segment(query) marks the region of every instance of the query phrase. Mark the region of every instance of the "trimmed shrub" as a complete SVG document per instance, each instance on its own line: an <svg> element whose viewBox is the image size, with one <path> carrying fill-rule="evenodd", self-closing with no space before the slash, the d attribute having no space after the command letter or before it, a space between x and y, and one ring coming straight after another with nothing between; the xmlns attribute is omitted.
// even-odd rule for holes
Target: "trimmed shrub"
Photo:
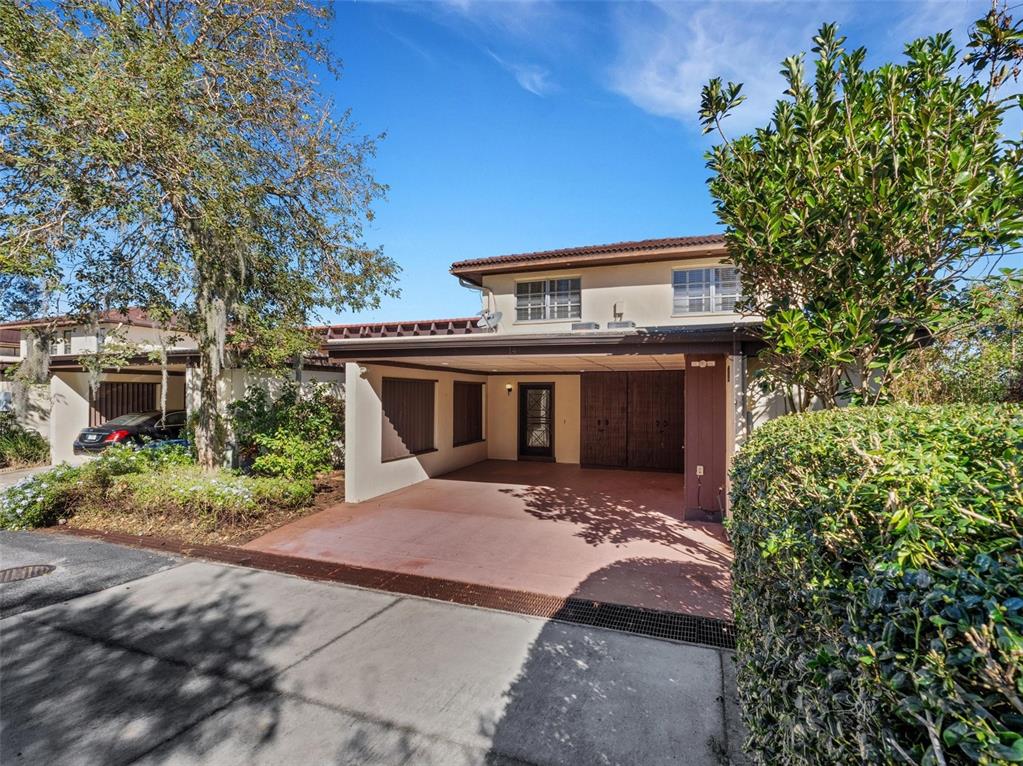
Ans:
<svg viewBox="0 0 1023 766"><path fill-rule="evenodd" d="M25 428L16 422L14 412L0 412L0 468L41 465L49 462L50 453L48 441L36 432Z"/></svg>
<svg viewBox="0 0 1023 766"><path fill-rule="evenodd" d="M733 463L731 533L734 545L734 608L738 631L739 693L750 734L748 749L757 762L775 764L982 764L1023 763L1023 407L965 406L852 408L780 418L756 431Z"/></svg>

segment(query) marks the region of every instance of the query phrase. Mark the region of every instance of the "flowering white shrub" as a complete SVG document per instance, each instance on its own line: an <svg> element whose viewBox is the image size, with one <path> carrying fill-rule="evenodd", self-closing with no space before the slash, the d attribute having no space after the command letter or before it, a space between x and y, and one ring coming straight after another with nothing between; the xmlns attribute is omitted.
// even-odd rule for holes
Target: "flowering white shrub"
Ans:
<svg viewBox="0 0 1023 766"><path fill-rule="evenodd" d="M51 525L55 523L63 516L70 498L81 481L81 469L62 464L48 471L22 479L0 495L0 528L19 530Z"/></svg>

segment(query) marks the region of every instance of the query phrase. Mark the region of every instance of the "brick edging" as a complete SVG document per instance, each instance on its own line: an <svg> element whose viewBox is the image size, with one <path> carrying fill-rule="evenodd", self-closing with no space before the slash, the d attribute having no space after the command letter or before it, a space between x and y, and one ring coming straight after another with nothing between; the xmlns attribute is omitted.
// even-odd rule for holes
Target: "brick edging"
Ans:
<svg viewBox="0 0 1023 766"><path fill-rule="evenodd" d="M621 605L464 582L459 581L256 551L232 546L191 544L171 539L63 526L44 531L98 540L132 547L159 551L212 561L319 580L550 619L609 628L638 634L730 649L735 647L735 629L731 622L714 618Z"/></svg>

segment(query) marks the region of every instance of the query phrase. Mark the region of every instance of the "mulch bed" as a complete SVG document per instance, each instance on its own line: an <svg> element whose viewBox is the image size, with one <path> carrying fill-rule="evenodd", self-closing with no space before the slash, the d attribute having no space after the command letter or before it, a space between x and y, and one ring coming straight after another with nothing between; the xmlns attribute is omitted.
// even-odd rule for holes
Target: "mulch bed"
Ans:
<svg viewBox="0 0 1023 766"><path fill-rule="evenodd" d="M180 513L130 513L114 507L92 508L78 511L61 526L69 530L89 530L137 538L141 537L188 546L219 545L227 546L242 545L284 525L344 501L344 472L336 471L317 478L313 503L305 508L275 510L238 524L222 523L212 530L201 521Z"/></svg>

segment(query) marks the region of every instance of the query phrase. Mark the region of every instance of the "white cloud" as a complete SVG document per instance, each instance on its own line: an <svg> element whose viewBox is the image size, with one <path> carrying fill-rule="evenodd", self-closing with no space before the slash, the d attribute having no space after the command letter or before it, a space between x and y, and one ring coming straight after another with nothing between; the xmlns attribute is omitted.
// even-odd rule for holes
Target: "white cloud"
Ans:
<svg viewBox="0 0 1023 766"><path fill-rule="evenodd" d="M650 5L626 5L617 9L614 22L620 53L611 70L610 87L644 110L657 115L675 118L690 126L697 126L701 89L713 76L742 83L746 100L725 125L735 132L766 123L785 86L779 71L782 59L796 52L810 49L812 36L823 20L834 20L834 7L807 3L693 4L667 2Z"/></svg>
<svg viewBox="0 0 1023 766"><path fill-rule="evenodd" d="M541 97L545 96L557 90L557 86L551 79L550 72L543 67L535 64L510 62L502 58L492 51L488 50L488 54L503 68L512 74L520 86L527 91Z"/></svg>

